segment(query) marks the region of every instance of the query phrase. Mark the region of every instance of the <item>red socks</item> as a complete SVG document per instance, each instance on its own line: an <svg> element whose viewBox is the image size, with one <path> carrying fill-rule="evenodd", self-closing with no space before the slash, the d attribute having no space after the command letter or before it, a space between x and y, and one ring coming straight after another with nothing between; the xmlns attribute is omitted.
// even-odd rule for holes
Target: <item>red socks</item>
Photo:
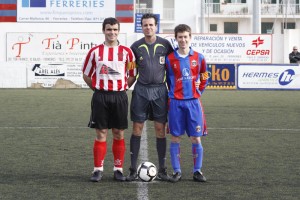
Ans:
<svg viewBox="0 0 300 200"><path fill-rule="evenodd" d="M112 151L114 156L114 169L120 169L120 171L123 167L125 152L126 150L125 145L125 141L124 139L120 140L113 139ZM94 153L94 167L98 168L102 168L104 163L104 161L107 151L107 145L106 141L104 142L100 142L102 141L95 140L94 145L93 151Z"/></svg>
<svg viewBox="0 0 300 200"><path fill-rule="evenodd" d="M95 140L94 145L93 151L94 153L94 167L103 167L104 161L106 155L107 149L107 145L106 141L104 142L100 142L102 141Z"/></svg>
<svg viewBox="0 0 300 200"><path fill-rule="evenodd" d="M118 140L114 139L113 142L112 149L114 157L114 166L115 168L119 168L119 169L123 168L124 158L125 152L126 150L125 145L125 141L124 139Z"/></svg>

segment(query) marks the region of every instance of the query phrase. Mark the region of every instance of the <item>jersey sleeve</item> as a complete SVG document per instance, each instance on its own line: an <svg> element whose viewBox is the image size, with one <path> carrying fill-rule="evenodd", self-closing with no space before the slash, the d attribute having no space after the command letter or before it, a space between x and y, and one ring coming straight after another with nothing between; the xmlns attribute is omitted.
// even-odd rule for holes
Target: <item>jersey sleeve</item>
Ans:
<svg viewBox="0 0 300 200"><path fill-rule="evenodd" d="M129 76L133 77L137 75L137 71L136 60L135 56L133 52L130 48L126 49L128 50L127 60L126 62L126 66Z"/></svg>
<svg viewBox="0 0 300 200"><path fill-rule="evenodd" d="M85 60L83 64L82 69L83 74L84 74L89 77L91 77L95 71L96 62L95 61L95 56L93 52L94 52L93 49L91 49L86 56Z"/></svg>
<svg viewBox="0 0 300 200"><path fill-rule="evenodd" d="M199 59L199 63L201 63L200 72L200 82L199 89L201 93L201 95L204 91L207 85L209 76L207 69L207 66L206 61L203 55L201 54L200 53Z"/></svg>

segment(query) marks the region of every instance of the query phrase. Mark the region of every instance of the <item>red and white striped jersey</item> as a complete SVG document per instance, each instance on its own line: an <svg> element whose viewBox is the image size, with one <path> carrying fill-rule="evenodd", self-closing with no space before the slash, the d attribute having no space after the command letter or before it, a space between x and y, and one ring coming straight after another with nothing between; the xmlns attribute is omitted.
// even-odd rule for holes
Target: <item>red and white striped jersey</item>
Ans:
<svg viewBox="0 0 300 200"><path fill-rule="evenodd" d="M92 87L98 90L111 91L123 91L128 89L128 85L127 80L128 76L136 76L137 73L135 61L135 56L130 48L122 45L111 47L102 44L90 49L86 57L82 68L82 72L86 75L92 79Z"/></svg>

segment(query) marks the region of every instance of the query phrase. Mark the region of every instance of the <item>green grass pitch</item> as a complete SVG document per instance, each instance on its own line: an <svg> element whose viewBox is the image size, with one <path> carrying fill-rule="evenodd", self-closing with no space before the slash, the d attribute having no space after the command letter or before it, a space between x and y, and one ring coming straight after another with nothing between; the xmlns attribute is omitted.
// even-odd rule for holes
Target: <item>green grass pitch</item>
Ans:
<svg viewBox="0 0 300 200"><path fill-rule="evenodd" d="M271 199L300 199L300 189L300 91L268 91L206 90L202 99L207 119L209 135L202 139L204 150L203 172L208 179L208 183L197 183L192 181L192 158L190 142L187 137L183 138L181 147L183 176L181 181L175 184L156 181L149 183L122 183L113 181L113 165L111 149L111 133L108 142L108 151L104 167L104 176L102 181L98 183L89 182L93 166L92 147L95 136L94 130L86 128L90 112L90 102L92 91L85 89L0 89L0 199L6 200L53 199L94 199L101 200L124 199L128 200L133 199L205 199L209 200L220 199ZM157 159L153 126L152 122L147 123L149 160L157 165ZM127 176L129 165L129 140L131 132L131 122L125 136L127 148L124 170ZM168 149L167 156L168 173L172 173ZM128 91L129 99L132 92Z"/></svg>

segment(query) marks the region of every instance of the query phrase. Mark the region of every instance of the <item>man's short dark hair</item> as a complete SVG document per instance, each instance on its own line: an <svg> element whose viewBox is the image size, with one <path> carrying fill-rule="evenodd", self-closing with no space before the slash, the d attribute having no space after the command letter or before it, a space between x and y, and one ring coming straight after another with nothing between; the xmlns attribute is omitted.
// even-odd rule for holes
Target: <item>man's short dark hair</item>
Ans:
<svg viewBox="0 0 300 200"><path fill-rule="evenodd" d="M116 18L110 17L109 18L105 18L102 25L102 29L104 32L105 28L105 27L107 24L112 25L118 24L118 28L120 31L120 23Z"/></svg>
<svg viewBox="0 0 300 200"><path fill-rule="evenodd" d="M147 13L143 15L141 19L141 25L144 25L142 24L143 20L144 19L148 19L153 18L155 21L155 25L157 25L157 19L155 15L151 13Z"/></svg>
<svg viewBox="0 0 300 200"><path fill-rule="evenodd" d="M176 38L178 33L187 32L189 32L189 36L191 36L191 29L188 25L184 24L180 24L176 26L174 30L175 34L175 38Z"/></svg>

